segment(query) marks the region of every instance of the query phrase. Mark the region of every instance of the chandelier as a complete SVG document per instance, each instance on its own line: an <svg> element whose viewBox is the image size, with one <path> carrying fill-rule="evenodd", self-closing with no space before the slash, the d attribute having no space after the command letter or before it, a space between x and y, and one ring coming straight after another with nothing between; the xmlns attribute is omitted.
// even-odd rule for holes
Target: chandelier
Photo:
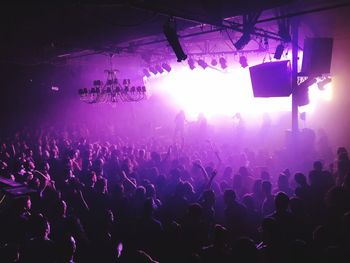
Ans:
<svg viewBox="0 0 350 263"><path fill-rule="evenodd" d="M104 71L107 76L106 82L99 80L94 80L92 88L82 88L78 90L79 96L82 101L89 104L100 103L106 103L129 102L135 102L140 101L146 98L146 90L145 86L139 86L131 85L131 79L124 79L121 83L117 77L118 70L112 69L112 62L111 64L111 69Z"/></svg>

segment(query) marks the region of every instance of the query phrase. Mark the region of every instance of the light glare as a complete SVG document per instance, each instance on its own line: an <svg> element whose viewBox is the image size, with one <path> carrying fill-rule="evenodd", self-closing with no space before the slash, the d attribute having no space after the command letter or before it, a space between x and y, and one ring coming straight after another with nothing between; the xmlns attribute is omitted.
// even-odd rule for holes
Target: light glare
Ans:
<svg viewBox="0 0 350 263"><path fill-rule="evenodd" d="M232 117L239 111L245 119L256 120L260 120L263 113L291 112L291 97L265 98L254 98L248 69L238 68L231 68L226 72L219 71L209 68L205 70L198 68L191 70L186 66L174 67L172 72L165 77L157 77L151 78L148 84L152 86L153 92L161 94L171 107L184 110L188 120L196 120L199 114L203 113L209 121L217 117ZM302 111L309 112L314 112L315 106L320 101L330 101L332 98L332 89L331 83L326 86L324 91L320 91L315 83L309 88L310 104L304 107L300 107Z"/></svg>

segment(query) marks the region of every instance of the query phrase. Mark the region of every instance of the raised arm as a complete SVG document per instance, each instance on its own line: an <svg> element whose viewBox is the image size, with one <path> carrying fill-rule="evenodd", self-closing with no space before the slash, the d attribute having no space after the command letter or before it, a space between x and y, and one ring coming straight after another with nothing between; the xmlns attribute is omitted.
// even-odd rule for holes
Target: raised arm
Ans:
<svg viewBox="0 0 350 263"><path fill-rule="evenodd" d="M134 189L138 188L137 187L137 186L134 182L129 179L124 171L121 171L121 179L123 184L125 183L132 187Z"/></svg>
<svg viewBox="0 0 350 263"><path fill-rule="evenodd" d="M218 161L217 168L220 168L222 164L222 160L220 156L219 152L216 146L209 140L206 141L209 143L211 149L214 153L216 158L217 158Z"/></svg>
<svg viewBox="0 0 350 263"><path fill-rule="evenodd" d="M211 174L211 176L205 188L207 190L209 190L211 187L213 181L217 174L217 172L215 169Z"/></svg>
<svg viewBox="0 0 350 263"><path fill-rule="evenodd" d="M192 163L197 166L201 171L203 175L206 182L209 182L210 178L207 172L204 167L200 164L196 162Z"/></svg>

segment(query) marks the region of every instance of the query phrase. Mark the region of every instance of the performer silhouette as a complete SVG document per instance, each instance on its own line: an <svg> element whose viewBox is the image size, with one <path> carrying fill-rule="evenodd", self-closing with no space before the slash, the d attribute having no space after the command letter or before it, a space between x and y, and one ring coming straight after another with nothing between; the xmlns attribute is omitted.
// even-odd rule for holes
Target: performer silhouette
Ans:
<svg viewBox="0 0 350 263"><path fill-rule="evenodd" d="M179 138L181 142L182 145L184 145L184 130L185 126L186 118L185 114L183 110L179 110L181 111L176 115L174 122L175 121L174 141L175 143L178 138Z"/></svg>
<svg viewBox="0 0 350 263"><path fill-rule="evenodd" d="M243 119L240 113L238 112L233 116L234 122L234 140L237 146L242 146L243 144L244 137L245 131L245 124Z"/></svg>
<svg viewBox="0 0 350 263"><path fill-rule="evenodd" d="M197 137L200 141L201 140L207 139L207 120L204 114L202 113L201 112L198 116L197 123Z"/></svg>

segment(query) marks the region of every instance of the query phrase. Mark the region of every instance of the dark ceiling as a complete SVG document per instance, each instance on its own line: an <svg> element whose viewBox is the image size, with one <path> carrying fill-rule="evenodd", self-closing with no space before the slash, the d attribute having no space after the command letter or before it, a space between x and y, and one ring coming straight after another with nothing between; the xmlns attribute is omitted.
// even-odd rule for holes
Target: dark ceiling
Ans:
<svg viewBox="0 0 350 263"><path fill-rule="evenodd" d="M39 1L29 4L3 4L0 13L0 31L2 38L0 45L0 62L31 63L53 58L58 55L83 50L101 50L108 49L121 43L143 37L162 33L162 26L170 14L176 17L186 18L178 20L178 27L182 28L197 24L193 21L216 25L220 24L223 18L234 16L248 12L276 7L295 1L291 0L267 0L263 1L245 0L175 0L151 0L97 1L90 0L83 3L76 1L65 1L55 4Z"/></svg>
<svg viewBox="0 0 350 263"><path fill-rule="evenodd" d="M201 23L219 26L224 18L236 16L251 12L279 7L286 7L287 11L295 10L295 6L306 8L309 3L333 3L341 1L313 0L192 0L114 0L104 1L90 0L82 2L75 0L66 0L54 4L43 1L36 1L29 4L2 4L0 12L0 63L14 63L33 64L52 59L62 54L78 52L83 50L102 51L111 51L122 43L149 36L161 34L163 25L171 15L177 18L177 27L181 29Z"/></svg>

